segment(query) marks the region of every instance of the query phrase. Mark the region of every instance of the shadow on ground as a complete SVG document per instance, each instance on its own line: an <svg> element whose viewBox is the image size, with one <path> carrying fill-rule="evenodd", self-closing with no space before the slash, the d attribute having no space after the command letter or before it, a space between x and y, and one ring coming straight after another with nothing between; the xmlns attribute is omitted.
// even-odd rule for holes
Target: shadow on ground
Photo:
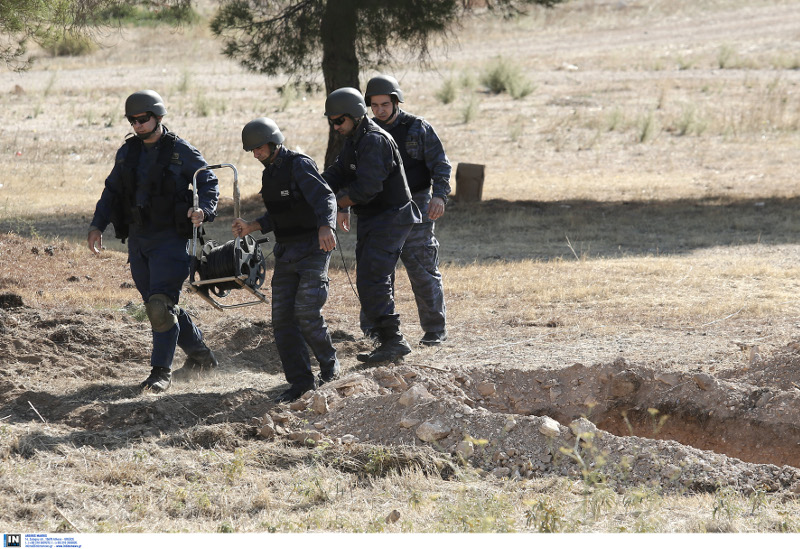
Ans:
<svg viewBox="0 0 800 549"><path fill-rule="evenodd" d="M732 199L727 196L665 201L630 201L602 202L583 200L552 202L489 200L477 203L462 203L451 199L444 217L437 222L436 230L441 246L441 260L455 263L479 261L562 258L566 260L581 258L685 254L703 248L757 244L779 245L800 243L800 225L796 213L800 208L800 197ZM0 231L17 233L23 236L58 237L77 242L84 242L89 220L87 212L63 216L59 220L21 217L0 219ZM232 238L229 225L233 218L232 201L222 201L217 221L207 225L208 237L223 243ZM258 195L241 200L242 217L253 220L264 211ZM345 256L352 260L354 254L356 218L350 234L338 231ZM113 239L110 228L106 233L106 247L123 251L126 247Z"/></svg>

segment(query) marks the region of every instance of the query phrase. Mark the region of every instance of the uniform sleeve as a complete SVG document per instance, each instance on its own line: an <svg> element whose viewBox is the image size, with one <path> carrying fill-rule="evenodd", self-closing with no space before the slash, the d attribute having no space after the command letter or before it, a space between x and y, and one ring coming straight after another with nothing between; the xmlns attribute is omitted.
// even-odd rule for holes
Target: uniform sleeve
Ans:
<svg viewBox="0 0 800 549"><path fill-rule="evenodd" d="M421 120L419 135L419 139L422 145L421 150L424 151L424 160L431 174L433 187L433 196L438 196L446 200L451 191L450 182L452 168L444 150L443 144L433 128L425 120Z"/></svg>
<svg viewBox="0 0 800 549"><path fill-rule="evenodd" d="M219 183L215 174L210 170L204 170L197 175L197 184L198 204L205 214L205 221L209 222L214 220L216 216L216 210L219 198ZM186 180L191 187L195 172L199 169L207 166L208 164L198 150L184 141L178 141L183 145L179 151L181 163L181 174Z"/></svg>
<svg viewBox="0 0 800 549"><path fill-rule="evenodd" d="M98 229L102 232L106 229L110 222L112 211L112 205L121 189L121 173L124 163L127 148L124 146L117 151L115 160L115 164L111 172L105 181L105 185L100 198L97 202L92 220L90 226Z"/></svg>
<svg viewBox="0 0 800 549"><path fill-rule="evenodd" d="M341 154L336 157L335 161L322 172L321 176L335 194L341 191L346 186L344 174L345 172L342 160L342 155Z"/></svg>
<svg viewBox="0 0 800 549"><path fill-rule="evenodd" d="M361 138L358 144L358 162L355 180L350 184L349 195L350 199L357 204L367 204L379 193L383 190L384 183L394 167L395 163L391 145L384 135L376 133L368 133Z"/></svg>
<svg viewBox="0 0 800 549"><path fill-rule="evenodd" d="M274 227L270 216L268 212L265 212L263 215L256 219L256 222L258 222L261 228L261 232L265 234L269 232L274 231Z"/></svg>
<svg viewBox="0 0 800 549"><path fill-rule="evenodd" d="M309 159L298 156L293 164L293 177L306 201L310 204L316 215L318 227L327 226L336 229L336 217L337 207L336 198L330 187L319 173L315 164Z"/></svg>

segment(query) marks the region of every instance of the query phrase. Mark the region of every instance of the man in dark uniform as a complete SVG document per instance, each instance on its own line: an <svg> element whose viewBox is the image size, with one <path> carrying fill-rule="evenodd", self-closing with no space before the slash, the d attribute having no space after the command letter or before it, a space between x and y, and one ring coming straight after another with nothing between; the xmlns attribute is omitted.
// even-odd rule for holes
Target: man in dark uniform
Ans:
<svg viewBox="0 0 800 549"><path fill-rule="evenodd" d="M117 152L115 165L105 182L105 187L97 204L88 235L88 248L98 255L102 249L102 233L110 223L114 225L115 236L124 242L128 238L128 259L134 282L143 299L152 330L151 374L140 386L157 393L166 390L171 384L173 358L177 345L187 354L185 367L194 371L218 367L217 359L203 341L202 334L185 311L178 307L181 287L190 273L189 239L192 235L192 229L214 219L219 195L218 181L213 173L206 170L197 178L199 209L193 209L191 184L195 171L208 165L198 150L163 126L161 122L167 111L161 96L152 90L143 90L128 96L125 105L125 113L135 132Z"/></svg>
<svg viewBox="0 0 800 549"><path fill-rule="evenodd" d="M361 362L372 363L395 360L411 352L411 348L401 333L399 315L395 312L394 291L394 272L404 243L413 226L421 221L419 210L411 199L400 153L394 139L366 116L366 105L360 92L354 88L341 88L331 93L326 100L325 115L333 128L346 138L342 150L333 164L323 172L323 176L337 195L337 202L340 209L339 222L344 230L349 230L349 210L351 206L358 217L356 254L357 270L356 280L362 310L368 324L377 330L377 346L371 353L361 353L357 357Z"/></svg>
<svg viewBox="0 0 800 549"><path fill-rule="evenodd" d="M232 229L235 236L242 237L256 230L274 233L276 241L274 248L275 268L272 279L272 322L276 344L289 388L275 399L279 402L295 401L306 391L315 389L317 385L337 379L340 374L340 365L321 311L328 297L328 270L331 252L335 247L336 201L334 193L320 175L312 158L284 147L284 136L274 121L268 118L258 118L245 125L242 132L242 146L264 165L261 193L267 212L255 221L249 222L241 218L234 220ZM311 349L320 366L320 373L316 381L313 375L307 345Z"/></svg>
<svg viewBox="0 0 800 549"><path fill-rule="evenodd" d="M434 234L434 222L443 215L450 188L451 166L440 139L432 127L425 120L399 109L399 103L403 102L403 93L396 79L387 75L377 75L368 82L365 94L365 103L370 106L374 116L373 120L394 138L399 148L412 198L420 210L424 222L414 225L403 247L401 259L407 271L417 306L421 326L424 333L420 343L424 345L438 345L447 339L446 316L442 276L439 270L439 243ZM374 328L366 323L362 314L362 328L368 336Z"/></svg>

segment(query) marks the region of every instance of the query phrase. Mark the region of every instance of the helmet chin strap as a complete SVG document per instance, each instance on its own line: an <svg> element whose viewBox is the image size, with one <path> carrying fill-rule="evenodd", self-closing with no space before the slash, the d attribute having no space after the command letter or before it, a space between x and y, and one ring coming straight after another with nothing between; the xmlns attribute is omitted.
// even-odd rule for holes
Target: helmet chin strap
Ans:
<svg viewBox="0 0 800 549"><path fill-rule="evenodd" d="M138 134L137 132L136 136L141 140L144 141L148 139L154 135L162 126L163 125L159 122L154 128L152 131L145 134Z"/></svg>
<svg viewBox="0 0 800 549"><path fill-rule="evenodd" d="M269 143L270 154L268 158L260 162L266 167L270 166L274 161L277 158L276 151L280 145L276 145L272 143Z"/></svg>

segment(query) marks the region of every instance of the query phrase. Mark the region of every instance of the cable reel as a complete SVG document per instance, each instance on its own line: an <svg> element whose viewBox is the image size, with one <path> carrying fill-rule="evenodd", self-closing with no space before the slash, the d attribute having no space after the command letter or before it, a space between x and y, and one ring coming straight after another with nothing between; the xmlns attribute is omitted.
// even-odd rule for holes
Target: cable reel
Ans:
<svg viewBox="0 0 800 549"><path fill-rule="evenodd" d="M266 237L257 240L247 234L244 238L239 237L220 245L214 240L202 241L198 244L198 230L196 226L193 230L192 251L192 260L189 289L218 310L248 306L266 302L267 298L259 291L266 279L266 259L259 245L269 241ZM233 164L219 164L198 169L193 176L193 207L198 208L198 200L196 178L201 171L229 167L234 171L234 217L240 217L238 178L238 172ZM232 304L224 304L214 298L211 294L219 298L227 298L232 290L247 289L257 300Z"/></svg>

